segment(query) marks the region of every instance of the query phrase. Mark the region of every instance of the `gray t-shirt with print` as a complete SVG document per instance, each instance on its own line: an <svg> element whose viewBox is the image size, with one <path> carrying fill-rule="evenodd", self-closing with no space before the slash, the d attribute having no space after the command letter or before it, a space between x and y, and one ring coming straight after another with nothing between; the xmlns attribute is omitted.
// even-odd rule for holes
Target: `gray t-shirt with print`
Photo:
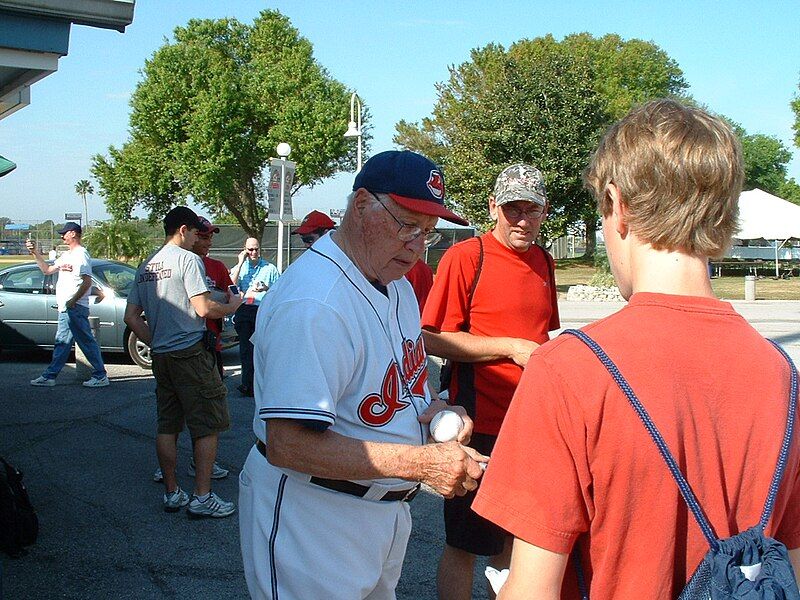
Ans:
<svg viewBox="0 0 800 600"><path fill-rule="evenodd" d="M137 271L135 280L128 298L128 304L134 304L142 307L152 335L151 349L155 354L184 349L200 341L205 330L205 320L197 315L191 303L190 298L209 291L206 283L204 266L199 256L172 243L168 243L142 263Z"/></svg>

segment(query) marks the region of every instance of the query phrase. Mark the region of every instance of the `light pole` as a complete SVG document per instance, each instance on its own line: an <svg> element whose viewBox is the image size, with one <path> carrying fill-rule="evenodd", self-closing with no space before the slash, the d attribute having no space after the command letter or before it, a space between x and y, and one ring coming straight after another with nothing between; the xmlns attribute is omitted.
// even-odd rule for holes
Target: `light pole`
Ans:
<svg viewBox="0 0 800 600"><path fill-rule="evenodd" d="M344 135L345 138L357 138L357 173L361 170L362 166L362 105L360 99L354 91L351 96L350 107L350 119L347 130ZM356 103L358 108L357 113L355 111Z"/></svg>
<svg viewBox="0 0 800 600"><path fill-rule="evenodd" d="M281 174L280 191L279 214L278 243L278 247L277 266L279 273L283 272L284 227L283 217L284 211L285 175L286 159L291 152L291 146L287 143L283 142L278 144L276 150L281 160Z"/></svg>

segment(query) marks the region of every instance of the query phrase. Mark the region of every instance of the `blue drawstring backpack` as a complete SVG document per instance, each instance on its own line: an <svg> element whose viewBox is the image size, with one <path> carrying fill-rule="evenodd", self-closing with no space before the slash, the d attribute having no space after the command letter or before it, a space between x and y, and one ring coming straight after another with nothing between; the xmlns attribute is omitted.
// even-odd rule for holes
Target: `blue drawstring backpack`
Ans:
<svg viewBox="0 0 800 600"><path fill-rule="evenodd" d="M608 371L637 413L656 445L679 488L681 494L711 547L677 600L800 600L800 594L786 547L780 542L763 534L770 518L786 465L792 441L797 404L798 386L796 369L791 359L781 347L769 340L790 365L791 388L786 427L776 467L759 523L743 532L723 540L717 538L693 492L648 413L614 363L597 343L582 330L567 329L563 333L575 336L591 349ZM580 591L584 600L589 600L588 591L576 546L573 556Z"/></svg>

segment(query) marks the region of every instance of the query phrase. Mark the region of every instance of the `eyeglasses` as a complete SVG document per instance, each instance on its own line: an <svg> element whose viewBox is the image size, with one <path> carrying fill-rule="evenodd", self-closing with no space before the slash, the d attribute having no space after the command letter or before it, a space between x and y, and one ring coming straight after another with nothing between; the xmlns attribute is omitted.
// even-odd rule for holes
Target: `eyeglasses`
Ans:
<svg viewBox="0 0 800 600"><path fill-rule="evenodd" d="M376 200L390 215L400 226L396 235L399 240L405 242L410 242L415 240L422 235L424 235L424 246L427 248L437 243L442 237L441 233L434 229L426 231L418 226L400 221L383 203L373 192L369 192Z"/></svg>
<svg viewBox="0 0 800 600"><path fill-rule="evenodd" d="M197 237L204 240L212 240L213 233L199 233L198 232Z"/></svg>
<svg viewBox="0 0 800 600"><path fill-rule="evenodd" d="M257 252L261 249L259 248L247 248L246 250L249 252Z"/></svg>
<svg viewBox="0 0 800 600"><path fill-rule="evenodd" d="M546 211L544 207L537 205L531 207L527 209L522 209L516 206L510 206L504 203L501 207L505 216L511 220L515 220L520 219L524 214L525 220L535 220L543 217Z"/></svg>
<svg viewBox="0 0 800 600"><path fill-rule="evenodd" d="M310 245L314 243L317 240L319 236L313 235L309 235L305 236L301 236L301 239L304 244L308 244Z"/></svg>

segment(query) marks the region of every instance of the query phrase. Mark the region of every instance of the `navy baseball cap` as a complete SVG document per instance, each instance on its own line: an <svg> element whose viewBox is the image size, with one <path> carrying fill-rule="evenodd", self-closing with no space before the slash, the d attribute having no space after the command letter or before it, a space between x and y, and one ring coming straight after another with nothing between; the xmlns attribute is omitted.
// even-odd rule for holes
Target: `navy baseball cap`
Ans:
<svg viewBox="0 0 800 600"><path fill-rule="evenodd" d="M64 226L57 232L59 235L63 235L69 231L74 231L81 235L82 233L82 227L78 224L74 222L66 222Z"/></svg>
<svg viewBox="0 0 800 600"><path fill-rule="evenodd" d="M410 151L386 151L375 155L366 162L354 181L353 190L364 188L371 192L388 194L395 202L412 211L441 218L460 225L469 225L467 221L449 210L444 206L445 190L444 178L440 169L426 157Z"/></svg>

